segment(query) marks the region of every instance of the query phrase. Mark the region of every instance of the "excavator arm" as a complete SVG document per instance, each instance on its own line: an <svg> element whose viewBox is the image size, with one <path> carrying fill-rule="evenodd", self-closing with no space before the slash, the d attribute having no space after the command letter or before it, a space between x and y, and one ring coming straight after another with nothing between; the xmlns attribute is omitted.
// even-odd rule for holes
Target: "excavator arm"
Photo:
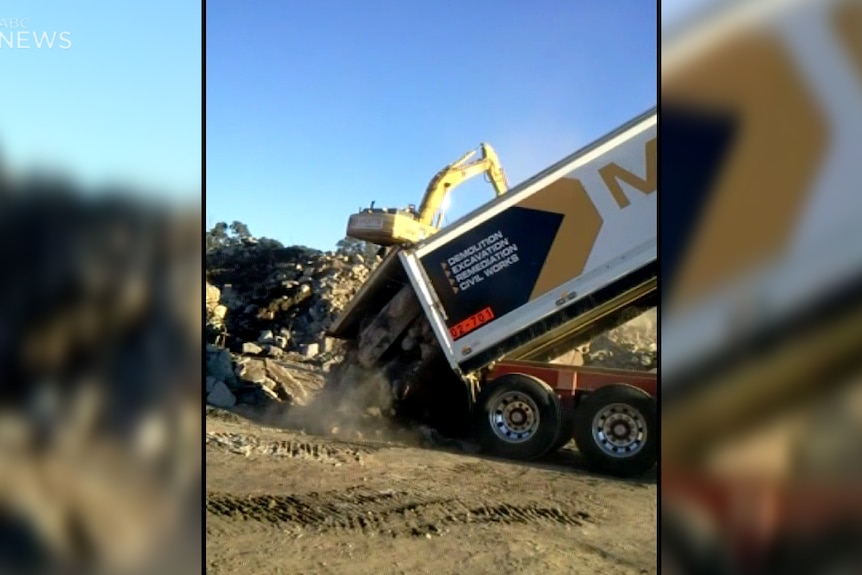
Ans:
<svg viewBox="0 0 862 575"><path fill-rule="evenodd" d="M468 179L482 173L486 173L494 188L497 196L504 194L508 189L508 183L496 153L488 143L482 143L479 148L482 152L482 158L470 163L467 162L476 154L476 150L472 150L454 162L448 165L435 175L429 184L419 209L418 221L425 225L432 225L434 217L451 189L459 185Z"/></svg>

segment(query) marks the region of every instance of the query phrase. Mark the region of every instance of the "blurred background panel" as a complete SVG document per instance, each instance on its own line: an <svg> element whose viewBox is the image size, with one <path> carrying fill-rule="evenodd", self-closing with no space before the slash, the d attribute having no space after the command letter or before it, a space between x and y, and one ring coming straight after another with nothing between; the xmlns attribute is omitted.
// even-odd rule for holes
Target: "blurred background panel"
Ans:
<svg viewBox="0 0 862 575"><path fill-rule="evenodd" d="M862 300L862 193L858 178L862 146L862 2L855 0L751 0L743 2L676 2L663 4L661 75L661 202L662 300L660 325L662 394L662 534L669 549L661 555L679 571L821 573L841 562L852 573L862 572L862 500Z"/></svg>
<svg viewBox="0 0 862 575"><path fill-rule="evenodd" d="M0 57L4 78L0 96L0 473L0 573L192 573L201 571L201 364L202 32L201 3L158 0L146 3L27 1L9 0L0 5Z"/></svg>

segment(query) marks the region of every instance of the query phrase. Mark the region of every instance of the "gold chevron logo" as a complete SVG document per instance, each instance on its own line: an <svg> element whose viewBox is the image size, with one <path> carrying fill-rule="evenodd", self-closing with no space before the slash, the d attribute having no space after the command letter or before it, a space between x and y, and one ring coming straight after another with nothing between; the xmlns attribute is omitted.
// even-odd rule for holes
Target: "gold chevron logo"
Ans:
<svg viewBox="0 0 862 575"><path fill-rule="evenodd" d="M833 13L832 25L841 44L854 66L858 79L862 83L862 4L847 2L838 6Z"/></svg>
<svg viewBox="0 0 862 575"><path fill-rule="evenodd" d="M725 45L681 68L663 71L661 81L662 104L679 104L686 108L730 114L738 123L737 137L715 181L715 189L709 193L701 221L696 224L697 233L684 253L678 278L670 293L672 305L677 305L701 295L713 286L769 259L784 250L793 234L823 157L828 139L827 128L821 111L783 46L762 30L729 39Z"/></svg>
<svg viewBox="0 0 862 575"><path fill-rule="evenodd" d="M553 243L547 255L530 297L531 301L583 272L585 266L603 223L603 219L580 181L572 178L560 178L519 203L518 207L561 214L563 218Z"/></svg>

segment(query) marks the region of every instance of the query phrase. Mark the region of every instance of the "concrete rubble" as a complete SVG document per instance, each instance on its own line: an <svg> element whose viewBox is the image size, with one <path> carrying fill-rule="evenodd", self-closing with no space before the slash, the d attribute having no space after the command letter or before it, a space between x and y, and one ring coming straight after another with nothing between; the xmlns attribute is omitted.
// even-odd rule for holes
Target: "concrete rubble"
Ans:
<svg viewBox="0 0 862 575"><path fill-rule="evenodd" d="M274 248L252 244L216 250L207 255L207 318L212 327L211 332L222 336L224 346L238 353L279 357L286 352L297 352L310 359L323 354L337 355L337 343L322 335L360 288L380 259L370 262L359 255L345 255L300 247Z"/></svg>

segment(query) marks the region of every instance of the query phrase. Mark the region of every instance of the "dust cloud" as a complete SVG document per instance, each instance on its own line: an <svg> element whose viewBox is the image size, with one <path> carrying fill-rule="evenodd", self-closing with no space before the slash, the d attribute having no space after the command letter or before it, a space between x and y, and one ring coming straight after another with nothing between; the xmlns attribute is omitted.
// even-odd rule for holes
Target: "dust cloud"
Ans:
<svg viewBox="0 0 862 575"><path fill-rule="evenodd" d="M341 365L329 375L325 387L305 405L293 404L272 404L256 412L238 407L236 411L245 417L271 427L301 431L312 435L337 438L343 440L366 440L403 443L417 446L423 439L422 426L398 416L391 383L380 370L364 370L355 365Z"/></svg>

